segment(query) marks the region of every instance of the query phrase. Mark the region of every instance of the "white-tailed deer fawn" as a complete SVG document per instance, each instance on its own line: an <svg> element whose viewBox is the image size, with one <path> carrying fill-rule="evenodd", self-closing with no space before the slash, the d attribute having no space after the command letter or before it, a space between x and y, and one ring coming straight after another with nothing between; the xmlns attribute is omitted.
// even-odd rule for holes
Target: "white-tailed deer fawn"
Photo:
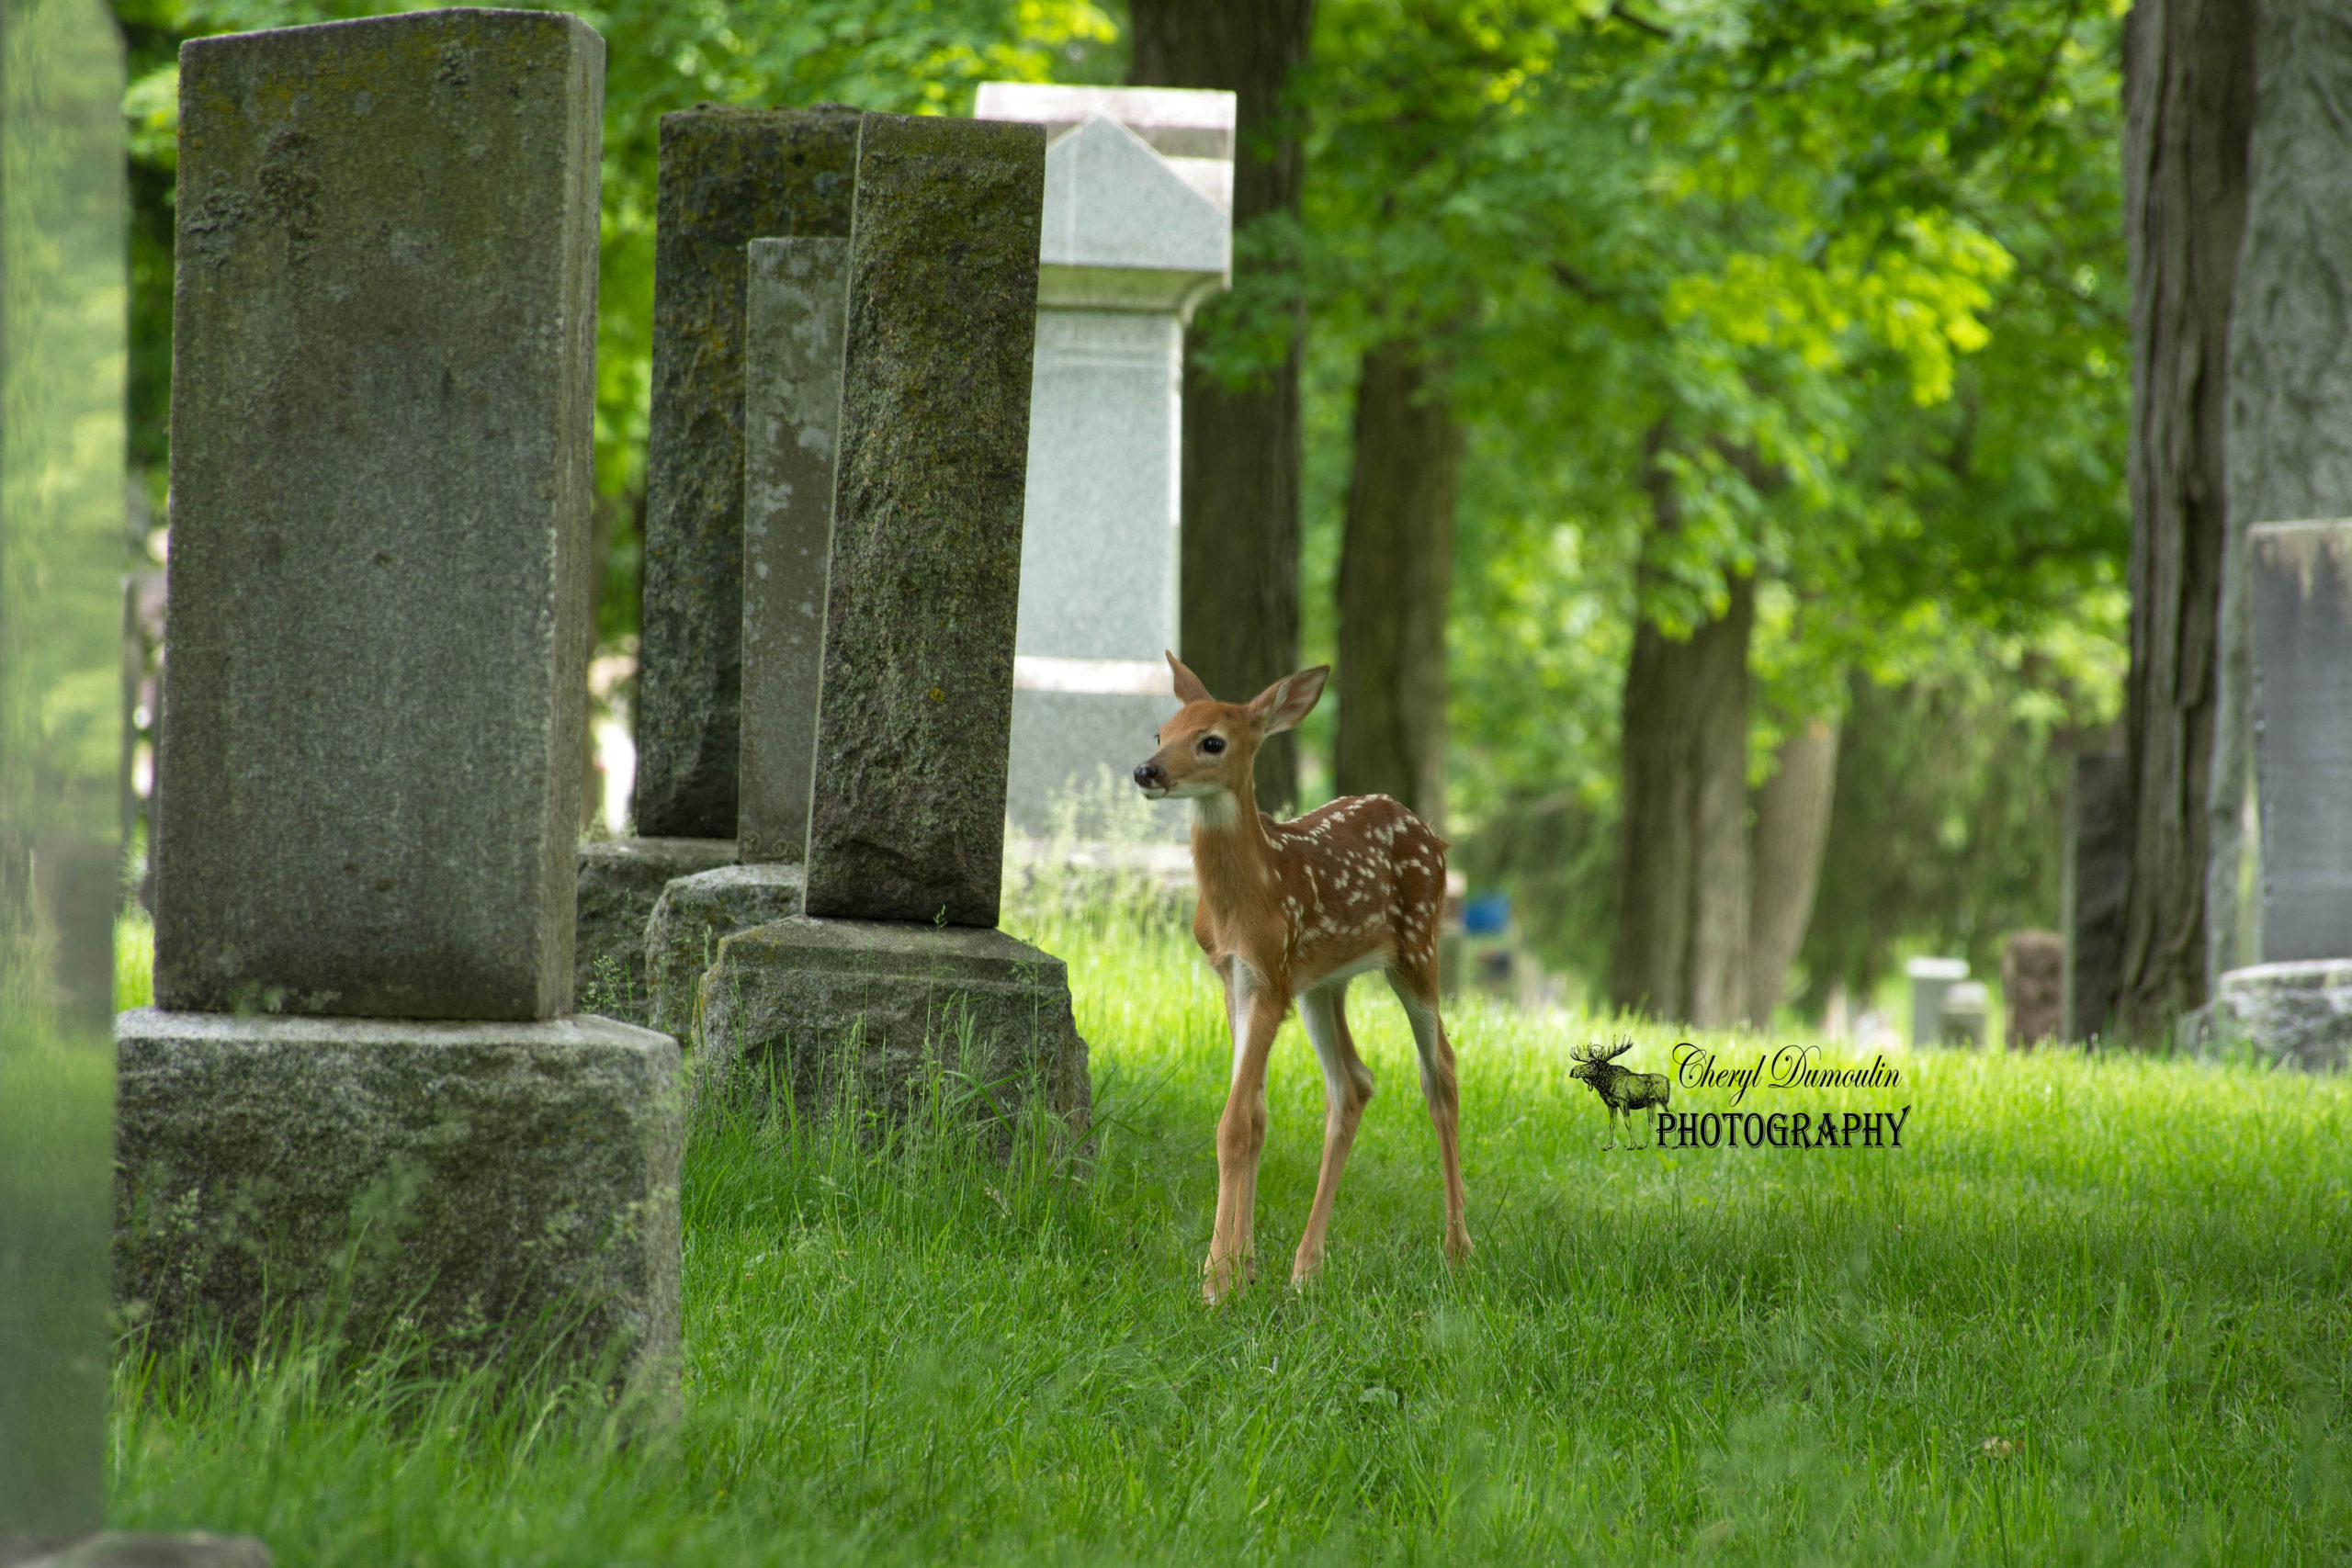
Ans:
<svg viewBox="0 0 2352 1568"><path fill-rule="evenodd" d="M1410 1020L1443 1171L1446 1255L1458 1261L1471 1252L1459 1164L1455 1060L1440 1019L1438 943L1445 888L1445 841L1397 802L1382 795L1345 797L1288 822L1276 822L1255 807L1253 761L1266 737L1295 728L1321 695L1329 669L1318 666L1279 681L1246 705L1219 703L1171 652L1175 694L1185 705L1159 729L1159 750L1132 775L1147 795L1194 801L1192 845L1198 895L1193 935L1224 981L1234 1056L1227 1100L1217 1129L1219 1190L1204 1291L1213 1303L1236 1288L1251 1269L1255 1181L1267 1124L1263 1085L1277 1027L1295 1000L1326 1082L1325 1139L1317 1190L1294 1264L1295 1285L1319 1272L1339 1179L1374 1081L1355 1049L1344 1015L1344 991L1351 976L1381 968Z"/></svg>

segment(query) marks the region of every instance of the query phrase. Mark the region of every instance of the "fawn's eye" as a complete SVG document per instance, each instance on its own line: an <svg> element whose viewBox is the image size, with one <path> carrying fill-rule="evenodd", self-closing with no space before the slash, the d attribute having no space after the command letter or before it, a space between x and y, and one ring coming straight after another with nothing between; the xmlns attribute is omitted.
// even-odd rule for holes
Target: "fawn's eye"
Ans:
<svg viewBox="0 0 2352 1568"><path fill-rule="evenodd" d="M1226 748L1226 742L1223 738L1216 735L1211 735L1203 739L1200 745L1203 751L1212 755L1221 753Z"/></svg>

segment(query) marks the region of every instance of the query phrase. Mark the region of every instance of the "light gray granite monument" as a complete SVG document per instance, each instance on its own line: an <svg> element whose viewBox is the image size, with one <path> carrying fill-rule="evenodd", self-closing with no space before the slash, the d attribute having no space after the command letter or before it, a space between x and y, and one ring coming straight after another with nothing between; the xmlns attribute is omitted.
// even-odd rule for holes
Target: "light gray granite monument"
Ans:
<svg viewBox="0 0 2352 1568"><path fill-rule="evenodd" d="M497 1358L543 1336L616 1379L674 1388L680 1258L678 1045L670 1037L571 1010L586 592L603 44L582 22L552 14L458 9L193 40L183 48L174 371L172 612L158 787L156 1007L119 1017L116 1293L159 1346L217 1327L247 1345L270 1313L338 1304L345 1330L363 1341L407 1323L447 1358Z"/></svg>
<svg viewBox="0 0 2352 1568"><path fill-rule="evenodd" d="M1083 798L1105 773L1117 784L1175 704L1163 650L1178 649L1181 393L1185 324L1200 301L1229 283L1233 95L1218 92L985 83L978 91L978 118L1037 122L1048 129L1008 803L1013 823L1033 835L1054 829L1057 799L1077 793L1081 837L1102 830Z"/></svg>
<svg viewBox="0 0 2352 1568"><path fill-rule="evenodd" d="M750 402L754 399L750 311L763 308L775 280L753 275L749 246L766 236L825 237L847 245L858 113L839 107L797 110L704 106L662 116L660 133L651 425L649 441L645 586L636 722L639 761L632 810L639 838L589 844L581 850L579 981L634 1022L655 1016L660 962L649 953L660 897L670 882L774 856L770 841L739 847L741 780L766 777L758 747L773 740L774 726L753 734L742 701L746 662L761 656L747 645L746 494L753 493ZM765 833L774 786L752 804L755 835ZM796 863L806 821L792 832Z"/></svg>
<svg viewBox="0 0 2352 1568"><path fill-rule="evenodd" d="M868 114L860 130L846 288L819 696L810 736L805 858L807 913L726 936L699 987L697 1077L703 1091L761 1090L776 1074L804 1115L859 1104L904 1107L925 1062L960 1068L992 1085L1034 1080L1057 1111L1082 1119L1088 1081L1061 962L996 931L1036 299L1045 135L1035 127ZM768 432L804 434L773 444L771 479L804 458L782 539L808 541L819 517L797 499L817 475L826 402L819 355L803 353L789 398L779 382ZM801 270L776 294L779 367L826 338L828 253L804 247ZM781 668L800 669L797 598L788 589L763 609L746 608L746 636L778 628ZM797 791L800 717L779 703L778 779ZM816 567L788 550L746 606L780 583L816 581ZM779 804L781 840L796 796Z"/></svg>
<svg viewBox="0 0 2352 1568"><path fill-rule="evenodd" d="M2260 822L2261 963L2222 974L2212 1018L2222 1038L2243 1037L2261 1055L2309 1069L2342 1069L2352 1057L2352 521L2256 525L2246 536L2253 657L2252 695Z"/></svg>

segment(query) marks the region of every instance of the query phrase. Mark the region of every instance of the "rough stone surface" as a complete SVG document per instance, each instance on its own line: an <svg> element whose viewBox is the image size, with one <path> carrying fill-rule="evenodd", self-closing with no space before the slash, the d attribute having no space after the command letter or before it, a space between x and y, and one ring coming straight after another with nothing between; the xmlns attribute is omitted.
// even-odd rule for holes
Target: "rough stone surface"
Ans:
<svg viewBox="0 0 2352 1568"><path fill-rule="evenodd" d="M868 114L860 133L840 457L808 874L808 909L819 915L993 926L999 904L1037 285L1045 132L1032 125Z"/></svg>
<svg viewBox="0 0 2352 1568"><path fill-rule="evenodd" d="M1080 1126L1091 1110L1086 1044L1076 1032L1064 963L1001 931L880 922L814 920L797 917L728 937L702 986L703 1031L695 1066L695 1095L763 1100L771 1080L788 1087L796 1114L815 1120L842 1113L899 1117L914 1105L935 1067L964 1073L989 1089L1001 1111L1037 1102Z"/></svg>
<svg viewBox="0 0 2352 1568"><path fill-rule="evenodd" d="M849 243L835 238L754 239L748 251L741 735L738 833L745 861L800 863L806 860L841 405Z"/></svg>
<svg viewBox="0 0 2352 1568"><path fill-rule="evenodd" d="M2062 932L2066 942L2062 1008L2065 1040L2078 1042L2099 1038L2109 1030L2120 987L2124 896L2129 871L2128 761L2123 756L2105 753L2076 756L2068 800L2062 874Z"/></svg>
<svg viewBox="0 0 2352 1568"><path fill-rule="evenodd" d="M727 866L673 881L662 892L650 919L645 941L646 964L650 980L649 1016L654 1027L692 1045L700 984L726 937L799 912L803 888L800 866L772 863Z"/></svg>
<svg viewBox="0 0 2352 1568"><path fill-rule="evenodd" d="M674 1379L679 1331L680 1049L671 1038L594 1016L528 1024L242 1017L138 1010L118 1019L118 1164L115 1288L119 1304L146 1321L156 1348L218 1325L232 1346L249 1346L270 1311L322 1310L347 1292L343 1323L356 1343L371 1343L405 1317L449 1363L518 1356L553 1332L566 1355L630 1381Z"/></svg>
<svg viewBox="0 0 2352 1568"><path fill-rule="evenodd" d="M849 235L858 114L844 109L785 110L709 107L664 114L661 121L643 609L637 718L636 825L649 836L736 838L740 756L743 543L746 244L755 237Z"/></svg>
<svg viewBox="0 0 2352 1568"><path fill-rule="evenodd" d="M2013 1050L2031 1049L2045 1041L2060 1039L2064 1031L2064 939L2052 931L2030 931L2012 933L2005 946L2002 961L2007 1045Z"/></svg>
<svg viewBox="0 0 2352 1568"><path fill-rule="evenodd" d="M2352 958L2352 522L2259 525L2248 533L2262 881L2261 952L2266 964Z"/></svg>
<svg viewBox="0 0 2352 1568"><path fill-rule="evenodd" d="M548 1018L568 1009L572 980L574 840L582 772L603 44L582 22L552 14L458 9L191 40L182 51L173 389L171 634L159 766L155 996L167 1008L501 1020Z"/></svg>
<svg viewBox="0 0 2352 1568"><path fill-rule="evenodd" d="M738 845L729 840L635 838L590 842L579 849L575 999L581 1009L639 1025L650 1019L651 993L646 964L648 933L655 906L670 882L737 862Z"/></svg>
<svg viewBox="0 0 2352 1568"><path fill-rule="evenodd" d="M272 1568L274 1558L263 1541L248 1536L222 1536L198 1531L163 1535L104 1531L61 1540L20 1536L0 1537L0 1568Z"/></svg>
<svg viewBox="0 0 2352 1568"><path fill-rule="evenodd" d="M2263 1059L2310 1071L2341 1071L2352 1058L2352 958L2329 961L2267 964L2230 972L2222 976L2213 1005L2207 1010L2209 1025L2208 1047L2245 1046Z"/></svg>

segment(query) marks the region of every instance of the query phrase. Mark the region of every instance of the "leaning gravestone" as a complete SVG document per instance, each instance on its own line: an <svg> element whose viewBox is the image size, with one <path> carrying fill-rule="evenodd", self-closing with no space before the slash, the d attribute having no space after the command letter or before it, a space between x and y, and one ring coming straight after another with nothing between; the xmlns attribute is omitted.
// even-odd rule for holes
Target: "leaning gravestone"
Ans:
<svg viewBox="0 0 2352 1568"><path fill-rule="evenodd" d="M636 716L638 759L632 816L641 838L585 846L581 854L581 984L599 973L607 991L616 979L633 1018L654 1016L659 978L648 945L659 897L670 882L766 855L764 845L739 852L739 782L746 763L743 694L749 243L780 235L830 236L847 243L858 114L833 107L807 111L704 106L661 118L644 599Z"/></svg>
<svg viewBox="0 0 2352 1568"><path fill-rule="evenodd" d="M849 243L841 237L765 237L748 243L745 284L744 468L739 840L742 862L681 877L662 888L643 936L652 1026L691 1039L700 980L726 935L798 912L809 818L839 428ZM839 179L854 181L855 141L842 141Z"/></svg>
<svg viewBox="0 0 2352 1568"><path fill-rule="evenodd" d="M1163 651L1178 648L1181 392L1185 325L1197 304L1230 280L1229 190L1235 99L1230 93L985 83L978 93L977 118L1045 124L1047 145L1010 760L1009 808L1014 824L1035 835L1056 828L1054 804L1110 776L1121 787L1136 750L1177 707ZM1079 833L1093 837L1102 826L1081 810Z"/></svg>
<svg viewBox="0 0 2352 1568"><path fill-rule="evenodd" d="M190 41L183 50L174 375L172 613L159 786L155 1007L120 1016L117 1289L159 1345L219 1329L249 1345L274 1312L335 1306L358 1339L412 1327L444 1358L493 1357L551 1332L570 1356L630 1380L674 1381L680 1269L678 1046L668 1037L570 1010L583 671L603 44L582 23L549 14L458 9Z"/></svg>
<svg viewBox="0 0 2352 1568"><path fill-rule="evenodd" d="M2224 973L2217 990L2214 1021L2222 1038L2241 1037L2264 1056L2312 1069L2341 1069L2352 1056L2352 522L2256 525L2247 534L2254 661L2253 696L2260 819L2261 963Z"/></svg>
<svg viewBox="0 0 2352 1568"><path fill-rule="evenodd" d="M1035 1078L1056 1110L1083 1115L1087 1078L1061 962L995 931L1001 873L1006 765L1035 318L1044 134L1034 126L867 115L860 131L847 287L842 400L806 858L807 914L728 937L703 982L699 1007L706 1089L745 1070L776 1069L806 1114L855 1102L903 1106L921 1077L914 1063L947 1060L990 1080Z"/></svg>

